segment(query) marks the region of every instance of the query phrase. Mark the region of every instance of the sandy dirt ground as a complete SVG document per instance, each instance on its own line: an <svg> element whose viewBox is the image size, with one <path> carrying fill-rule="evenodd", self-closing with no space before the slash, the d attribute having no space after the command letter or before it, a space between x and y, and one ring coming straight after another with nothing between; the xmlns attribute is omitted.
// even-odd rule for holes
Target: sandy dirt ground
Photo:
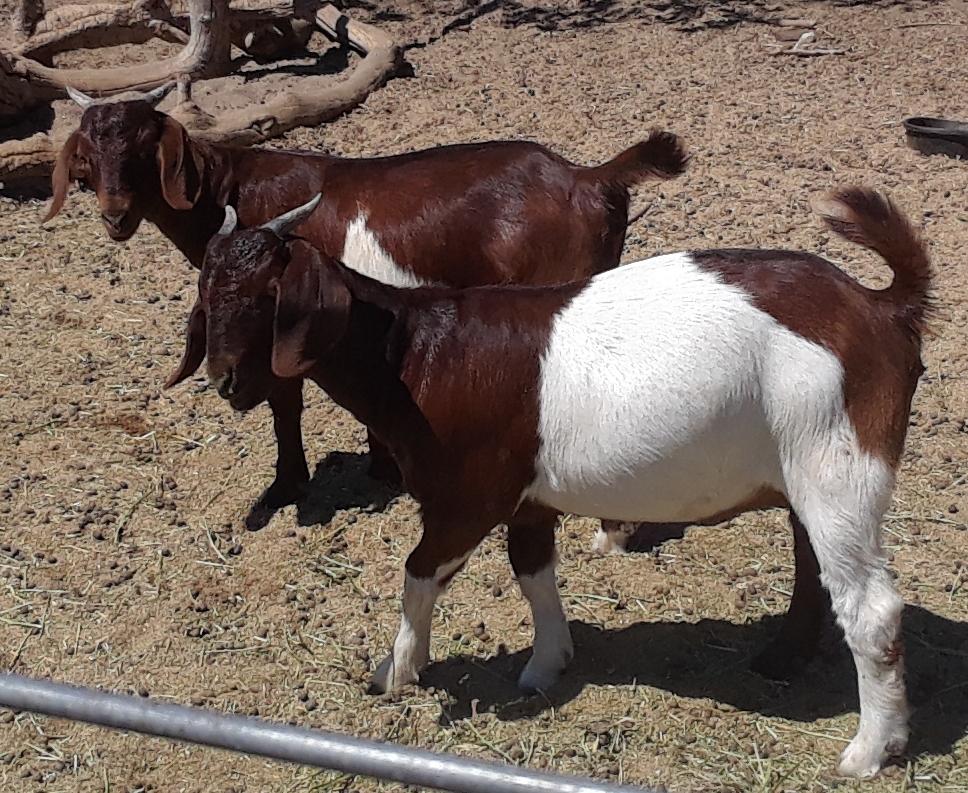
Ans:
<svg viewBox="0 0 968 793"><path fill-rule="evenodd" d="M316 475L309 498L253 525L249 508L271 478L275 450L268 407L236 416L199 376L171 392L160 387L180 356L182 333L195 290L195 272L148 223L125 245L107 241L90 194L75 193L59 218L41 229L42 201L0 198L0 665L5 669L484 758L687 791L968 791L968 330L966 163L918 154L905 146L899 120L913 114L968 119L968 13L957 3L782 3L777 11L818 20L818 43L846 53L814 58L770 55L776 28L749 20L754 3L616 2L412 2L357 4L354 15L384 26L404 43L416 77L394 80L348 116L321 128L295 131L274 145L323 149L345 155L376 155L459 141L520 137L544 142L579 162L600 162L660 125L683 135L695 156L687 176L673 183L637 188L634 206L650 210L629 232L626 260L695 246L793 247L826 255L871 286L885 285L888 272L874 257L824 232L807 203L817 191L860 182L884 188L922 225L936 263L941 310L912 412L908 445L884 535L904 600L913 733L909 755L877 780L863 785L834 777L835 757L856 728L856 687L851 659L833 630L820 657L789 685L768 682L748 670L749 659L776 631L792 586L792 544L783 513L769 512L694 531L651 554L596 559L588 550L596 522L569 518L561 529L560 586L576 641L576 662L547 697L521 698L512 683L529 654L532 626L506 559L503 534L495 530L440 602L434 626L433 661L422 684L394 698L366 696L367 677L388 648L397 625L403 563L420 530L414 502L367 480L364 429L313 386L307 386L306 447ZM0 710L0 788L4 791L390 791L401 787Z"/></svg>

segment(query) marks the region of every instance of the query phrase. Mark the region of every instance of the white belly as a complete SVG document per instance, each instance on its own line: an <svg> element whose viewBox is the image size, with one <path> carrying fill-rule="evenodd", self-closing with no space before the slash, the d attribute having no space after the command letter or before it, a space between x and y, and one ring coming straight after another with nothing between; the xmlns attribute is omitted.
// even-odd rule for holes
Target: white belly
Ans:
<svg viewBox="0 0 968 793"><path fill-rule="evenodd" d="M690 427L660 409L606 419L603 411L587 410L579 423L592 430L544 437L536 477L528 496L564 512L615 520L657 522L696 522L730 510L766 488L783 492L781 468L776 446L759 406L748 401L707 417ZM699 418L693 409L688 415L692 420Z"/></svg>

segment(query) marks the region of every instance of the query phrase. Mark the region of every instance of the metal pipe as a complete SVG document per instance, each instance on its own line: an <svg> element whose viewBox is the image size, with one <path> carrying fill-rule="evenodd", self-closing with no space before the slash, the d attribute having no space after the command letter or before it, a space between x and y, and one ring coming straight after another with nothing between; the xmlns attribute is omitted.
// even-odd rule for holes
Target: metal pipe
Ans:
<svg viewBox="0 0 968 793"><path fill-rule="evenodd" d="M533 771L504 764L469 759L386 743L278 724L251 717L217 713L203 709L155 702L148 699L0 673L0 706L101 725L339 771L346 774L366 776L455 793L649 793L643 789Z"/></svg>

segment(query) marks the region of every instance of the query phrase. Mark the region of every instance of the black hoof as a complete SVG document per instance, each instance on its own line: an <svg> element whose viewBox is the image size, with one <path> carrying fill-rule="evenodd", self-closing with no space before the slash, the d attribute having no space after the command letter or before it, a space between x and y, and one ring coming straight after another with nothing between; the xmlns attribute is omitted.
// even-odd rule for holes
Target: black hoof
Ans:
<svg viewBox="0 0 968 793"><path fill-rule="evenodd" d="M276 480L272 483L259 500L259 506L271 509L277 509L298 502L304 495L308 483Z"/></svg>

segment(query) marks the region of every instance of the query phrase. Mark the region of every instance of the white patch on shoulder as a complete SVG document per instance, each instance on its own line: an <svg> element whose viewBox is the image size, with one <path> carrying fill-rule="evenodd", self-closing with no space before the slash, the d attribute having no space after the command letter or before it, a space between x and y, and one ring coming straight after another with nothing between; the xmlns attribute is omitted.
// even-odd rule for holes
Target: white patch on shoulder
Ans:
<svg viewBox="0 0 968 793"><path fill-rule="evenodd" d="M562 511L622 521L678 522L699 520L734 507L766 487L785 493L783 458L789 447L825 430L843 416L841 363L830 351L799 336L756 307L743 289L724 283L717 274L700 268L686 252L628 264L596 276L555 318L541 369L539 432L541 445L536 463L537 475L526 495Z"/></svg>
<svg viewBox="0 0 968 793"><path fill-rule="evenodd" d="M397 287L410 288L431 285L431 282L420 279L413 272L398 265L383 248L374 233L368 228L366 215L362 210L354 220L350 222L346 229L344 246L340 260L353 270L386 284Z"/></svg>

